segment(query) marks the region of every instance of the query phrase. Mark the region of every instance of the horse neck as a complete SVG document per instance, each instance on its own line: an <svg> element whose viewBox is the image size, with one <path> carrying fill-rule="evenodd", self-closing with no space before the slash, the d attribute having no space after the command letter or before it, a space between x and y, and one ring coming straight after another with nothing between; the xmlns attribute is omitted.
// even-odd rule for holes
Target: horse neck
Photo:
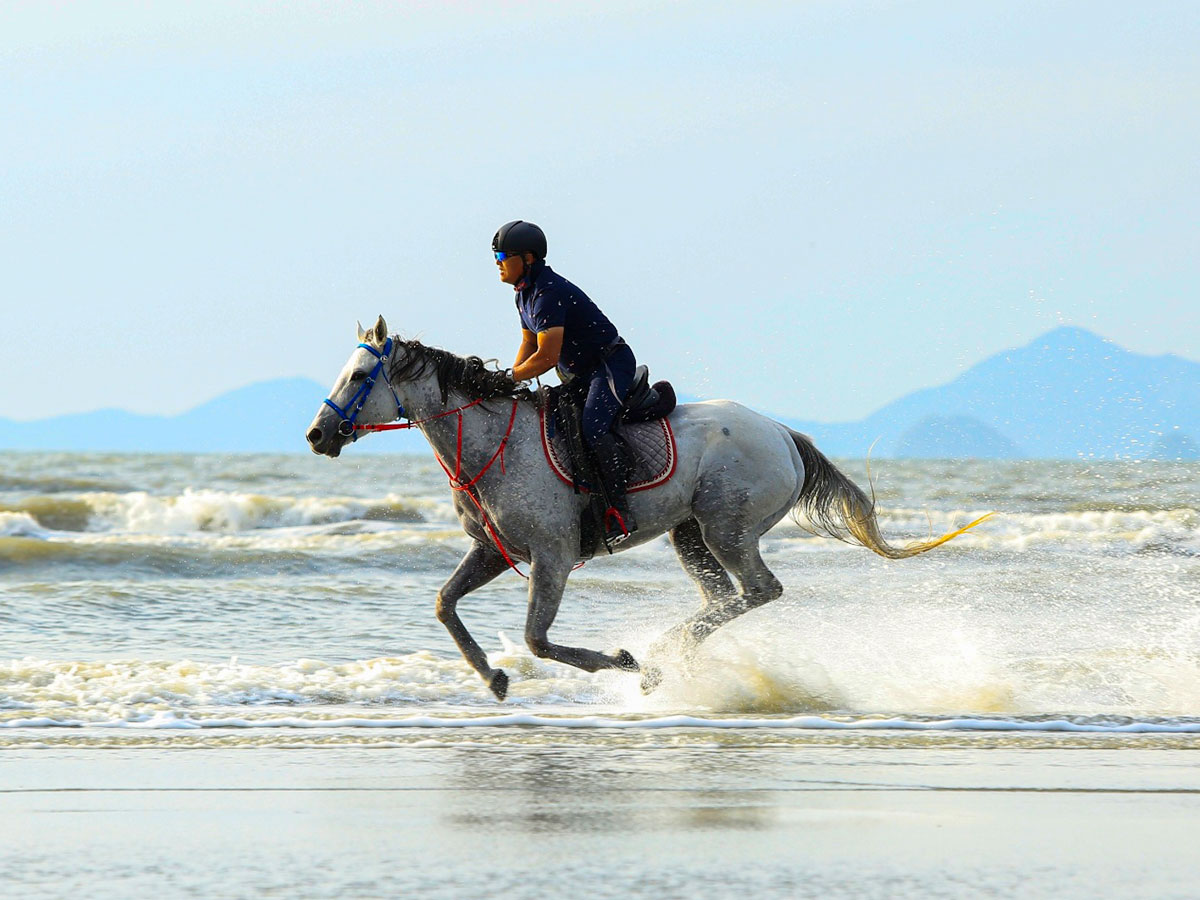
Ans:
<svg viewBox="0 0 1200 900"><path fill-rule="evenodd" d="M507 434L514 400L504 397L478 402L455 391L450 391L444 404L435 384L434 391L415 403L409 413L415 421L421 422L419 427L434 450L452 474L458 466L463 477L471 478L488 463ZM459 448L460 421L461 425L461 456Z"/></svg>

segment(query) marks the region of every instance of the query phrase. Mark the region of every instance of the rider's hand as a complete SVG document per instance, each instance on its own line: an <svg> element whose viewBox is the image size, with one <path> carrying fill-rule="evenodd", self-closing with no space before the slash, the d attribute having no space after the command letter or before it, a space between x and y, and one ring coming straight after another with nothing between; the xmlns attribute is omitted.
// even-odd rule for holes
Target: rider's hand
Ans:
<svg viewBox="0 0 1200 900"><path fill-rule="evenodd" d="M520 388L524 388L528 389L531 383L529 379L519 380L515 377L514 369L510 367L504 370L504 374L508 376Z"/></svg>

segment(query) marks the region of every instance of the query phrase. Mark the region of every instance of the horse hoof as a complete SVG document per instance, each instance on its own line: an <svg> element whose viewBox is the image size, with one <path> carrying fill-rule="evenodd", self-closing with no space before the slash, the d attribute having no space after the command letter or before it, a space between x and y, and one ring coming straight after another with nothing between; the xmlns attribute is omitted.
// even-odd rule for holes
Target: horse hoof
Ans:
<svg viewBox="0 0 1200 900"><path fill-rule="evenodd" d="M640 688L643 695L649 695L659 687L664 677L661 669L656 666L647 666L642 669L642 675Z"/></svg>
<svg viewBox="0 0 1200 900"><path fill-rule="evenodd" d="M621 670L631 672L639 672L641 668L635 658L627 650L621 649L614 653L616 665L615 667Z"/></svg>
<svg viewBox="0 0 1200 900"><path fill-rule="evenodd" d="M509 680L507 674L502 670L496 669L488 683L488 687L494 695L500 701L504 701L507 695Z"/></svg>

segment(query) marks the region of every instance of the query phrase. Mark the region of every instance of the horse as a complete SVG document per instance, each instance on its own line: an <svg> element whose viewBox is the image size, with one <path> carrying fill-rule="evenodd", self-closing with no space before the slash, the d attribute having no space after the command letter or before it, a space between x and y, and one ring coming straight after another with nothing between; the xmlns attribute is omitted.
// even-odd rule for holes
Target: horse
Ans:
<svg viewBox="0 0 1200 900"><path fill-rule="evenodd" d="M539 396L475 356L466 357L389 334L382 315L367 332L358 326L358 343L305 433L312 452L334 458L363 430L419 426L451 481L454 508L472 545L436 596L436 616L446 627L468 664L478 673L497 700L504 701L510 680L504 670L493 667L456 612L459 600L520 562L528 564L528 607L524 638L532 654L592 672L606 668L641 674L641 690L651 692L663 677L658 665L642 665L625 649L604 652L554 643L548 638L569 576L580 557L581 515L588 500L550 470L540 435ZM980 523L985 517L936 538L895 546L881 535L873 500L831 463L805 435L730 400L680 404L668 417L677 442L677 470L665 484L627 497L639 528L614 551L626 552L667 532L682 566L702 594L701 607L651 645L651 659L675 647L688 656L719 627L781 596L784 587L763 562L758 545L763 535L789 513L812 532L861 545L886 558L902 559L932 550ZM387 425L404 418L409 425Z"/></svg>

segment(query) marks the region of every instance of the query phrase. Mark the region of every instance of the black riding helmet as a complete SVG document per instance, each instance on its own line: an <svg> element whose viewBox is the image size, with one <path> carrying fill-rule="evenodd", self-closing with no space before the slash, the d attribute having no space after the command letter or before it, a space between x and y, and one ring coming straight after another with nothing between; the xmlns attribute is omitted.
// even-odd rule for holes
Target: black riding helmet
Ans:
<svg viewBox="0 0 1200 900"><path fill-rule="evenodd" d="M513 254L521 254L531 251L537 259L545 259L547 252L547 241L544 232L535 224L518 219L504 224L496 233L492 242L492 250Z"/></svg>

